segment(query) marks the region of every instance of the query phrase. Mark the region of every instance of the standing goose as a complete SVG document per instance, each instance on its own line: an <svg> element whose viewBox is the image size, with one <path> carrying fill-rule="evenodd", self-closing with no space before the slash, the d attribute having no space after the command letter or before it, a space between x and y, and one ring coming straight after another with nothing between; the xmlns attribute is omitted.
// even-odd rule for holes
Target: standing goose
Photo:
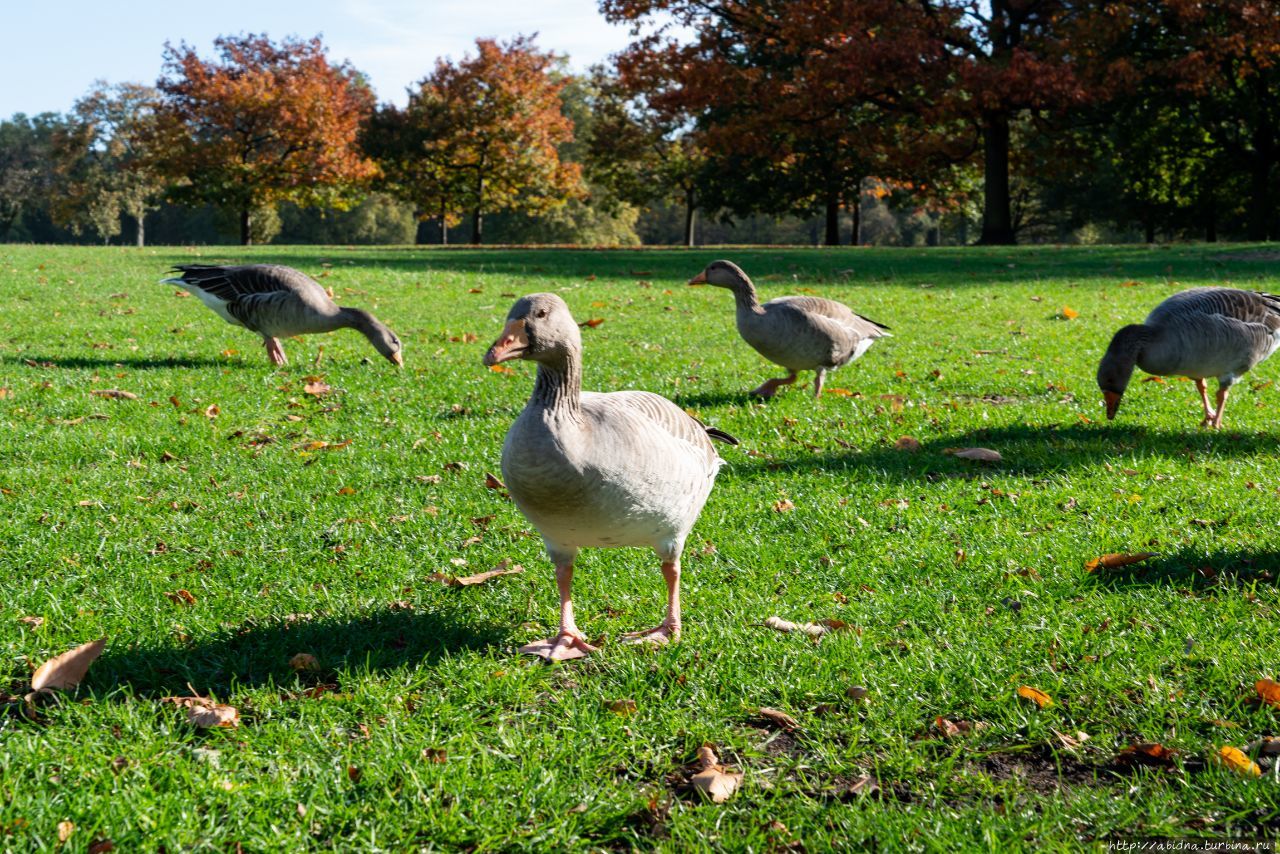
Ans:
<svg viewBox="0 0 1280 854"><path fill-rule="evenodd" d="M278 338L353 328L362 333L383 356L398 366L403 366L401 342L393 332L368 312L360 309L339 307L317 282L296 269L277 265L226 266L192 264L176 266L171 272L181 272L180 278L163 278L162 282L178 285L196 296L227 322L244 327L262 336L270 359L275 365L284 365L287 360Z"/></svg>
<svg viewBox="0 0 1280 854"><path fill-rule="evenodd" d="M794 383L800 370L815 370L814 397L820 396L827 371L841 367L863 355L876 339L890 335L887 327L856 314L841 302L812 296L789 296L776 298L762 305L758 301L754 285L744 271L732 262L721 260L712 263L687 283L692 286L712 285L731 289L735 299L737 328L743 339L768 360L789 370L788 377L767 380L750 394L767 399L773 396L779 386Z"/></svg>
<svg viewBox="0 0 1280 854"><path fill-rule="evenodd" d="M506 435L501 463L504 480L517 506L540 532L555 570L560 599L559 631L555 637L523 646L520 651L552 660L580 658L594 651L575 624L570 595L574 561L580 547L650 546L659 556L668 594L666 617L655 629L624 635L633 642L665 643L679 639L681 627L680 592L680 558L685 540L711 491L721 461L710 441L711 437L737 445L732 436L703 425L662 396L642 391L595 393L581 391L581 334L564 301L553 293L523 296L511 309L501 335L484 356L484 364L491 367L514 358L537 362L536 382L529 401Z"/></svg>
<svg viewBox="0 0 1280 854"><path fill-rule="evenodd" d="M1201 426L1221 427L1223 412L1230 387L1245 373L1272 354L1280 344L1280 297L1265 293L1218 287L1199 287L1180 292L1163 301L1149 314L1144 323L1125 326L1115 333L1097 371L1097 382L1104 395L1108 420L1114 418L1135 366L1153 375L1181 375L1194 379L1205 411ZM1204 379L1212 377L1218 378L1216 410L1210 406Z"/></svg>

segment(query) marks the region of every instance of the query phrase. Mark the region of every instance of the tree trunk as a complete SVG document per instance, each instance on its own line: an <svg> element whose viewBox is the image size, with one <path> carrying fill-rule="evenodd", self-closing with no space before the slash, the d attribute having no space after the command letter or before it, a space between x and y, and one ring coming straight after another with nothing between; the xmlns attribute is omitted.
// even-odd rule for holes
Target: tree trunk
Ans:
<svg viewBox="0 0 1280 854"><path fill-rule="evenodd" d="M145 213L135 216L136 228L136 235L135 244L137 248L145 248Z"/></svg>
<svg viewBox="0 0 1280 854"><path fill-rule="evenodd" d="M850 207L852 218L852 223L850 235L850 246L861 246L861 201L862 197L861 186L862 182L858 181L855 191L853 201Z"/></svg>
<svg viewBox="0 0 1280 854"><path fill-rule="evenodd" d="M449 227L447 217L442 215L439 220L440 227L441 245L445 246L449 245Z"/></svg>
<svg viewBox="0 0 1280 854"><path fill-rule="evenodd" d="M240 212L240 229L241 245L246 246L252 245L251 221L251 210L247 207L243 207Z"/></svg>
<svg viewBox="0 0 1280 854"><path fill-rule="evenodd" d="M1012 225L1009 173L1009 159L1010 139L1009 116L1002 112L985 113L983 129L984 159L984 204L982 232L978 242L984 245L1012 245L1017 242Z"/></svg>
<svg viewBox="0 0 1280 854"><path fill-rule="evenodd" d="M839 213L840 209L839 196L835 191L829 191L825 205L825 224L824 245L831 246L840 246L839 227Z"/></svg>
<svg viewBox="0 0 1280 854"><path fill-rule="evenodd" d="M685 207L684 242L685 246L691 248L695 246L696 204L695 191L687 188L686 193Z"/></svg>
<svg viewBox="0 0 1280 854"><path fill-rule="evenodd" d="M1274 165L1273 158L1265 145L1256 147L1250 166L1251 181L1249 198L1246 204L1246 231L1248 239L1252 241L1264 241L1274 237L1274 223L1276 215L1275 204L1270 181Z"/></svg>
<svg viewBox="0 0 1280 854"><path fill-rule="evenodd" d="M481 245L483 237L483 215L482 211L484 202L484 188L485 182L483 174L477 175L476 201L473 216L473 230L471 240L472 245ZM480 165L483 167L483 160Z"/></svg>

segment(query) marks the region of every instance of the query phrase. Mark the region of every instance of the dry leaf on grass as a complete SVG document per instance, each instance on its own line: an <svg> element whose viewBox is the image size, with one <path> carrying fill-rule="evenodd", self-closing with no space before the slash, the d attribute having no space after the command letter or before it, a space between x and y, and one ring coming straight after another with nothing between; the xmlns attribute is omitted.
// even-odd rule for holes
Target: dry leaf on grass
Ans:
<svg viewBox="0 0 1280 854"><path fill-rule="evenodd" d="M305 384L303 389L304 393L312 396L319 397L331 392L332 388L326 383L322 381L316 380Z"/></svg>
<svg viewBox="0 0 1280 854"><path fill-rule="evenodd" d="M516 564L511 566L510 559L504 557L494 569L484 572L469 576L461 577L450 576L443 573L434 573L428 576L428 580L440 581L451 586L457 586L461 587L477 585L499 576L524 573L523 565Z"/></svg>
<svg viewBox="0 0 1280 854"><path fill-rule="evenodd" d="M1230 746L1221 747L1215 757L1218 762L1236 772L1246 776L1261 776L1261 767L1237 748Z"/></svg>
<svg viewBox="0 0 1280 854"><path fill-rule="evenodd" d="M799 724L797 720L788 714L779 710L767 707L762 707L758 709L758 715L768 721L787 730L793 730L799 728Z"/></svg>
<svg viewBox="0 0 1280 854"><path fill-rule="evenodd" d="M784 498L777 501L772 505L773 511L778 513L787 512L793 510L795 507L794 503L789 500Z"/></svg>
<svg viewBox="0 0 1280 854"><path fill-rule="evenodd" d="M75 829L74 823L65 820L58 823L57 828L57 836L59 843L65 843L71 836Z"/></svg>
<svg viewBox="0 0 1280 854"><path fill-rule="evenodd" d="M337 491L337 495L346 496L355 494L356 490L350 486L344 486Z"/></svg>
<svg viewBox="0 0 1280 854"><path fill-rule="evenodd" d="M505 484L493 474L486 472L485 475L485 487L489 489L498 490L505 490L506 488Z"/></svg>
<svg viewBox="0 0 1280 854"><path fill-rule="evenodd" d="M1268 705L1280 708L1280 683L1270 679L1260 679L1255 684L1255 689L1261 701Z"/></svg>
<svg viewBox="0 0 1280 854"><path fill-rule="evenodd" d="M489 367L491 372L509 375L513 375L517 373L512 367L502 364L496 364Z"/></svg>
<svg viewBox="0 0 1280 854"><path fill-rule="evenodd" d="M772 616L765 620L763 626L784 633L801 633L815 637L819 637L829 632L847 628L849 623L836 619L828 619L820 620L815 623L796 623L784 620L776 616Z"/></svg>
<svg viewBox="0 0 1280 854"><path fill-rule="evenodd" d="M1079 313L1067 306L1063 306L1061 310L1061 316L1065 319L1070 320L1079 316Z"/></svg>
<svg viewBox="0 0 1280 854"><path fill-rule="evenodd" d="M194 605L197 600L191 592L185 589L181 589L174 591L169 591L164 593L165 597L176 604L185 605Z"/></svg>
<svg viewBox="0 0 1280 854"><path fill-rule="evenodd" d="M1018 696L1035 703L1037 707L1042 709L1053 705L1055 703L1048 694L1034 687L1023 685L1017 689Z"/></svg>
<svg viewBox="0 0 1280 854"><path fill-rule="evenodd" d="M916 452L920 450L921 444L918 440L910 436L903 436L896 441L894 446L896 450L910 452Z"/></svg>
<svg viewBox="0 0 1280 854"><path fill-rule="evenodd" d="M979 447L971 448L949 449L943 451L959 458L977 461L988 462L998 462L1002 460L1002 455L998 452L991 449Z"/></svg>
<svg viewBox="0 0 1280 854"><path fill-rule="evenodd" d="M424 748L422 752L422 757L428 762L435 764L443 764L447 762L447 751L443 748Z"/></svg>
<svg viewBox="0 0 1280 854"><path fill-rule="evenodd" d="M861 700L865 698L869 695L869 691L866 687L855 685L848 688L844 694L849 698L855 700Z"/></svg>
<svg viewBox="0 0 1280 854"><path fill-rule="evenodd" d="M824 393L845 397L852 397L854 393L847 389L838 387L823 388Z"/></svg>
<svg viewBox="0 0 1280 854"><path fill-rule="evenodd" d="M289 659L289 666L295 671L318 671L320 667L318 660L314 655L307 653L297 653Z"/></svg>
<svg viewBox="0 0 1280 854"><path fill-rule="evenodd" d="M231 728L238 727L240 722L238 709L232 706L218 703L210 699L197 696L179 697L162 697L161 702L170 703L187 710L187 722L199 728Z"/></svg>
<svg viewBox="0 0 1280 854"><path fill-rule="evenodd" d="M68 690L77 686L83 679L89 667L101 654L105 647L106 637L84 644L46 661L37 668L31 678L32 693L48 690Z"/></svg>
<svg viewBox="0 0 1280 854"><path fill-rule="evenodd" d="M138 398L138 394L118 389L103 389L99 390L92 390L91 394L105 398L133 400Z"/></svg>
<svg viewBox="0 0 1280 854"><path fill-rule="evenodd" d="M713 748L709 745L704 745L699 749L698 762L700 770L691 777L690 781L694 788L708 797L715 803L722 803L730 798L739 788L743 779L743 774L726 772L720 764Z"/></svg>
<svg viewBox="0 0 1280 854"><path fill-rule="evenodd" d="M45 621L43 617L37 616L21 616L18 621L32 628L39 628Z"/></svg>
<svg viewBox="0 0 1280 854"><path fill-rule="evenodd" d="M579 327L596 328L605 322L605 318L592 318L578 323Z"/></svg>
<svg viewBox="0 0 1280 854"><path fill-rule="evenodd" d="M606 702L606 707L612 712L621 716L627 716L637 713L637 705L635 700L631 699L619 699Z"/></svg>
<svg viewBox="0 0 1280 854"><path fill-rule="evenodd" d="M1125 767L1131 767L1137 765L1149 767L1168 768L1174 767L1175 763L1176 752L1159 743L1139 743L1122 749L1115 759L1115 764Z"/></svg>
<svg viewBox="0 0 1280 854"><path fill-rule="evenodd" d="M1086 732L1079 731L1073 736L1058 731L1050 727L1050 730L1058 739L1064 749L1069 750L1076 750L1091 738Z"/></svg>
<svg viewBox="0 0 1280 854"><path fill-rule="evenodd" d="M961 735L967 735L988 728L989 724L983 721L972 722L964 720L954 721L938 715L934 722L935 729L945 738L950 738Z"/></svg>
<svg viewBox="0 0 1280 854"><path fill-rule="evenodd" d="M1084 567L1087 572L1094 572L1100 568L1105 569L1117 568L1141 562L1155 556L1157 553L1141 552L1132 554L1126 553L1109 553L1087 561Z"/></svg>

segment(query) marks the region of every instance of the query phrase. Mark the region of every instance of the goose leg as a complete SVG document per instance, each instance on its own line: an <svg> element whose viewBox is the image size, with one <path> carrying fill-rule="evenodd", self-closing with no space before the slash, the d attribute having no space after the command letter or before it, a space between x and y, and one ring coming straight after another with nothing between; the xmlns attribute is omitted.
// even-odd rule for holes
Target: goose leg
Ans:
<svg viewBox="0 0 1280 854"><path fill-rule="evenodd" d="M1220 383L1217 394L1217 409L1211 422L1211 426L1216 429L1220 429L1222 425L1222 419L1226 401L1229 390L1229 386Z"/></svg>
<svg viewBox="0 0 1280 854"><path fill-rule="evenodd" d="M783 378L770 379L766 381L760 386L750 392L751 395L767 399L773 397L778 387L783 385L787 385L795 382L797 378L797 372L791 371L787 377Z"/></svg>
<svg viewBox="0 0 1280 854"><path fill-rule="evenodd" d="M820 399L821 394L825 378L825 369L819 367L816 371L814 386L814 393L815 399Z"/></svg>
<svg viewBox="0 0 1280 854"><path fill-rule="evenodd" d="M271 337L264 340L265 346L270 359L276 366L282 366L287 363L287 359L278 339Z"/></svg>
<svg viewBox="0 0 1280 854"><path fill-rule="evenodd" d="M623 638L630 643L648 643L660 645L679 641L681 630L680 583L680 565L678 559L662 563L662 570L668 593L668 603L666 617L660 625L652 629L624 634Z"/></svg>
<svg viewBox="0 0 1280 854"><path fill-rule="evenodd" d="M568 660L582 658L598 649L586 642L585 638L576 626L571 599L571 588L573 573L573 563L571 559L556 563L556 580L560 597L560 622L557 636L525 645L518 650L522 653L539 656L549 661Z"/></svg>
<svg viewBox="0 0 1280 854"><path fill-rule="evenodd" d="M1216 413L1210 406L1205 382L1203 378L1196 378L1195 384L1200 396L1204 410L1205 415L1201 423L1201 427L1211 425Z"/></svg>

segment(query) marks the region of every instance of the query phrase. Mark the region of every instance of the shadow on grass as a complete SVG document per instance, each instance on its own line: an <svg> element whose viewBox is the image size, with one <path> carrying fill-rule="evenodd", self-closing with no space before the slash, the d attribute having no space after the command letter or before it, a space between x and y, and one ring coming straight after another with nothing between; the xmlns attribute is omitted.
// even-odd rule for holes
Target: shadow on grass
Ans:
<svg viewBox="0 0 1280 854"><path fill-rule="evenodd" d="M1165 279L1169 277L1220 277L1226 269L1254 270L1249 246L1234 254L1193 247L1153 247L1134 245L1092 250L1070 247L940 247L926 250L885 247L727 246L686 248L663 246L613 248L498 246L313 247L282 247L276 252L256 251L244 256L229 246L226 253L201 259L213 263L280 263L318 275L322 261L331 264L334 272L385 269L408 273L449 272L522 276L532 279L600 277L682 282L713 260L725 258L739 262L770 297L800 285L917 282L944 287L990 286L1012 281L1066 279L1094 276L1110 279Z"/></svg>
<svg viewBox="0 0 1280 854"><path fill-rule="evenodd" d="M1126 458L1246 456L1275 453L1280 447L1280 438L1274 435L1231 431L1208 431L1190 427L1184 430L1164 431L1137 425L1070 424L1065 426L1050 424L994 427L921 439L918 452L900 451L890 445L861 450L801 452L793 456L733 456L724 476L750 478L786 473L825 472L871 472L883 477L906 481L1010 475L1039 475L1095 466L1122 455ZM1004 459L995 463L971 461L946 454L947 450L982 446L999 452ZM750 448L750 438L738 437Z"/></svg>
<svg viewBox="0 0 1280 854"><path fill-rule="evenodd" d="M86 369L118 368L128 370L180 369L185 368L227 367L243 364L242 362L222 359L218 360L198 357L131 358L121 358L117 359L94 357L32 355L25 353L20 357L0 357L0 362L27 367L34 361L36 368Z"/></svg>
<svg viewBox="0 0 1280 854"><path fill-rule="evenodd" d="M759 398L754 397L745 390L740 392L709 392L690 394L680 394L670 395L670 399L679 406L683 408L691 408L730 405L744 406L759 402Z"/></svg>
<svg viewBox="0 0 1280 854"><path fill-rule="evenodd" d="M109 649L95 665L90 681L100 686L127 684L140 696L188 694L191 689L225 696L236 687L295 684L298 678L288 661L299 652L316 656L322 668L317 674L303 674L309 684L333 681L335 670L389 671L407 664L431 663L462 651L482 649L505 642L509 629L477 620L474 611L459 602L448 611L385 610L362 615L288 619L259 625L250 621L215 638L160 646Z"/></svg>
<svg viewBox="0 0 1280 854"><path fill-rule="evenodd" d="M1256 551L1237 549L1218 551L1184 550L1158 555L1146 561L1112 569L1098 568L1090 577L1099 585L1109 587L1172 587L1207 593L1217 589L1246 589L1261 585L1277 586L1280 582L1280 550L1262 548Z"/></svg>

